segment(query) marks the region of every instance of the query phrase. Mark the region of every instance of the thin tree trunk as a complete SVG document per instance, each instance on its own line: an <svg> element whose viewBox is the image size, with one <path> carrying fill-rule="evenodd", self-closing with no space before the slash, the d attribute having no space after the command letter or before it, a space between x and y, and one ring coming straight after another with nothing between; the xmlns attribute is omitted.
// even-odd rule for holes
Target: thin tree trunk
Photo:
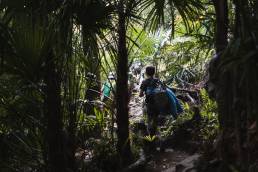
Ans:
<svg viewBox="0 0 258 172"><path fill-rule="evenodd" d="M119 13L118 34L119 38L118 43L118 55L117 74L116 99L117 119L117 123L118 131L117 129L118 141L117 145L118 149L118 152L121 158L123 166L128 165L130 163L132 155L131 154L130 142L129 135L129 110L128 105L129 101L128 88L128 54L126 44L126 19L123 5L124 5L122 0L120 2Z"/></svg>
<svg viewBox="0 0 258 172"><path fill-rule="evenodd" d="M213 0L214 5L216 13L216 29L215 44L216 52L218 53L223 51L227 45L228 43L227 39L228 31L228 7L227 0Z"/></svg>
<svg viewBox="0 0 258 172"><path fill-rule="evenodd" d="M62 123L63 117L61 111L61 89L60 74L57 69L56 65L54 61L54 56L52 50L47 57L46 72L45 80L46 84L46 94L45 103L46 107L47 129L48 151L48 168L49 172L65 172L66 168L65 153L63 142L64 144L63 127L63 121Z"/></svg>
<svg viewBox="0 0 258 172"><path fill-rule="evenodd" d="M226 73L222 76L216 73L215 74L216 70L212 70L211 76L215 76L216 80L210 82L215 82L216 88L215 95L218 105L219 118L220 128L220 137L218 138L219 142L217 149L218 153L219 159L223 160L223 163L227 164L230 160L229 153L229 149L228 145L230 138L228 138L228 133L233 131L231 127L228 127L234 125L230 123L230 119L229 115L231 112L228 106L231 106L233 93L231 88L232 84L230 83L232 79L229 72ZM211 67L212 68L216 69L222 57L222 54L226 47L228 43L227 37L228 33L228 7L227 0L213 0L214 8L215 6L216 18L215 41L215 46L216 50L217 58L212 60L214 61ZM229 90L226 92L225 94L225 90Z"/></svg>
<svg viewBox="0 0 258 172"><path fill-rule="evenodd" d="M225 49L228 43L227 39L228 29L228 13L227 0L213 0L214 5L216 13L216 25L215 40L216 40L215 44L216 52L218 57L213 61L215 61L211 67L216 68L220 60L221 56L221 54ZM226 109L227 109L226 104L231 101L227 99L230 97L223 97L223 99L220 97L225 95L221 95L219 91L218 90L216 94L217 94L216 98L218 102L219 106L219 110L221 110L219 116L220 123L223 128L225 123L226 123L226 119L225 118L228 113ZM218 83L221 81L217 81L216 86L217 84L218 89L224 89L229 87L229 85L225 83ZM225 81L230 81L230 76L229 76L225 74L224 77ZM210 74L218 76L218 74L214 73ZM210 72L214 72L217 70L214 70Z"/></svg>

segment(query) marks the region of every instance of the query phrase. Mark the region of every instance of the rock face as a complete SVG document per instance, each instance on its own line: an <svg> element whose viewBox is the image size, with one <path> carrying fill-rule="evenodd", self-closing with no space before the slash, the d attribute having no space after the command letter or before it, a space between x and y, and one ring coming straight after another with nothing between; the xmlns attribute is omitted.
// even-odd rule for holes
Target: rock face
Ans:
<svg viewBox="0 0 258 172"><path fill-rule="evenodd" d="M197 172L197 170L195 168L195 163L200 157L200 155L196 154L191 156L190 156L179 163L174 167L166 170L162 172Z"/></svg>

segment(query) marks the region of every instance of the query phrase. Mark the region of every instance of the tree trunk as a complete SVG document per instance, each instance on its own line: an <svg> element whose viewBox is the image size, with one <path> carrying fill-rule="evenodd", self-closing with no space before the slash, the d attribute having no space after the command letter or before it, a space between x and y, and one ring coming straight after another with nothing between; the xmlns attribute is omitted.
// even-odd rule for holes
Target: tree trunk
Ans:
<svg viewBox="0 0 258 172"><path fill-rule="evenodd" d="M246 88L247 88L246 84L249 83L248 78L243 78L242 84L240 84L239 79L243 72L245 67L244 65L238 66L237 60L241 60L242 56L237 56L228 51L224 51L227 45L228 23L228 9L226 0L213 0L216 12L216 19L217 23L216 28L216 52L218 56L216 63L216 67L220 65L222 66L213 73L216 77L216 98L218 106L220 129L220 133L219 144L217 148L220 160L222 160L224 166L221 171L230 170L227 169L230 165L240 171L248 171L247 141L247 126L249 126L248 121L248 104L246 104L248 95ZM242 30L240 16L240 3L236 3L235 10L236 10L234 40L238 39L241 35ZM225 65L228 60L232 60L232 66L227 66Z"/></svg>
<svg viewBox="0 0 258 172"><path fill-rule="evenodd" d="M216 13L216 29L215 44L216 52L218 53L223 51L227 45L228 43L227 39L228 31L228 7L227 0L213 0L214 5Z"/></svg>
<svg viewBox="0 0 258 172"><path fill-rule="evenodd" d="M231 83L231 78L229 73L226 73L221 76L217 73L217 69L218 65L221 60L223 51L224 51L228 43L227 39L228 31L228 9L227 0L212 0L215 8L216 15L215 40L216 58L212 59L212 63L210 65L210 78L210 82L215 84L215 98L217 102L218 106L219 119L220 127L219 143L217 146L218 156L225 164L229 163L230 157L228 157L229 151L227 146L230 139L227 137L227 133L232 131L228 128L234 124L229 124L233 122L229 120L229 114L231 113L228 107L232 102L232 91L230 81ZM225 90L229 90L227 91L225 96Z"/></svg>
<svg viewBox="0 0 258 172"><path fill-rule="evenodd" d="M225 49L228 43L227 39L228 31L228 13L227 0L213 0L214 5L216 13L216 19L215 44L217 58L213 60L212 66L209 67L215 69L211 71L211 75L212 75L218 76L219 75L213 72L216 72L216 66L217 68L218 64L222 57L221 56L222 53ZM227 99L228 97L221 99L220 96L224 96L219 94L218 90L216 93L216 98L218 102L219 104L219 109L221 109L221 111L219 115L219 119L222 126L223 127L226 120L224 118L228 113L226 110L227 108L225 104L226 103L231 101ZM225 83L219 83L218 78L219 77L214 77L217 78L210 82L217 82L214 84L218 87L228 88L229 85ZM230 77L229 79L227 75L225 75L225 81L230 81ZM225 100L225 103L224 101L220 103L219 103L221 100Z"/></svg>
<svg viewBox="0 0 258 172"><path fill-rule="evenodd" d="M122 0L120 2L119 8L118 35L118 55L117 72L116 95L116 99L117 119L117 123L118 131L117 129L118 141L117 145L118 149L118 152L120 156L122 163L123 166L128 165L130 162L132 157L131 152L129 134L129 110L128 105L129 101L128 88L128 54L126 44L126 18L124 10L124 5Z"/></svg>
<svg viewBox="0 0 258 172"><path fill-rule="evenodd" d="M63 121L62 123L63 117L61 111L61 89L60 74L55 63L54 58L53 52L51 51L48 56L46 62L46 74L45 78L46 86L46 95L45 100L47 124L47 131L48 153L48 166L49 172L65 172L66 168L65 153L63 142L64 144L63 125Z"/></svg>

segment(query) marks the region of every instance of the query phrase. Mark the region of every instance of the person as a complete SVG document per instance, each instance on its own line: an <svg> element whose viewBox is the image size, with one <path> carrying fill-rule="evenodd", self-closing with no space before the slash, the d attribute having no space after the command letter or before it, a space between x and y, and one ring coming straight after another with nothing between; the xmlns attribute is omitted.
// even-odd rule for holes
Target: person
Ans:
<svg viewBox="0 0 258 172"><path fill-rule="evenodd" d="M111 72L108 77L108 80L105 82L104 83L101 89L101 101L105 103L105 101L106 103L108 99L110 99L112 89L114 89L113 86L114 86L113 82L115 79L113 74Z"/></svg>
<svg viewBox="0 0 258 172"><path fill-rule="evenodd" d="M146 107L147 113L147 128L150 135L153 136L156 134L157 126L157 122L159 113L159 109L155 106L155 101L154 103L153 95L148 93L148 88L153 88L157 87L160 81L159 79L154 77L155 73L155 67L153 66L147 66L145 70L145 73L146 79L142 81L140 88L140 92L139 96L142 97L143 97L145 93L145 101L147 108Z"/></svg>
<svg viewBox="0 0 258 172"><path fill-rule="evenodd" d="M145 73L146 79L142 81L142 83L140 87L140 92L139 97L143 97L145 93L146 98L145 101L147 108L146 107L147 113L147 121L148 125L147 128L150 135L152 136L156 134L157 128L158 119L159 115L164 115L171 114L175 120L177 117L177 115L183 112L183 110L173 91L163 84L159 79L154 77L155 73L155 67L153 66L147 66L145 70Z"/></svg>

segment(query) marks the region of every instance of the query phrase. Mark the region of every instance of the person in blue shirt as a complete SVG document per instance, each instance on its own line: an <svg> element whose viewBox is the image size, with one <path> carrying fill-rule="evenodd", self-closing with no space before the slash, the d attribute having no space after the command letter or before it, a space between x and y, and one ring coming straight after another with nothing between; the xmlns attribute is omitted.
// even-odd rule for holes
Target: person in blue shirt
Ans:
<svg viewBox="0 0 258 172"><path fill-rule="evenodd" d="M111 72L108 77L108 80L104 82L104 83L101 89L101 101L105 103L109 99L111 98L111 94L113 89L114 89L114 84L115 78L113 74Z"/></svg>

